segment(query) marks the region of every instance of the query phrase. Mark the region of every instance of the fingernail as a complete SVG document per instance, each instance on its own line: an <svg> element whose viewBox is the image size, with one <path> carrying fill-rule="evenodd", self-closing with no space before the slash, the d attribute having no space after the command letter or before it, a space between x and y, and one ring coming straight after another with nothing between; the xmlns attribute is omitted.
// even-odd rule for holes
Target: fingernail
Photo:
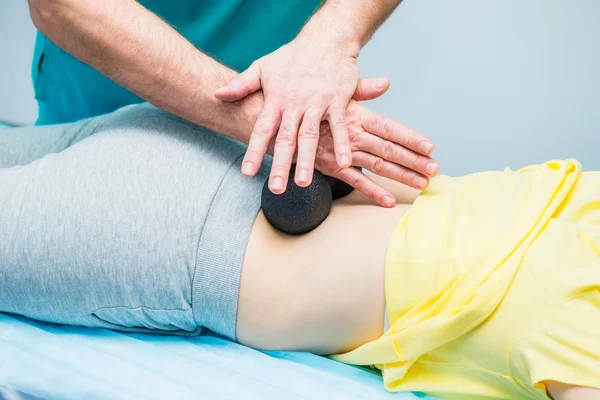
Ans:
<svg viewBox="0 0 600 400"><path fill-rule="evenodd" d="M308 181L309 175L308 170L304 169L301 169L299 172L298 176L298 180L304 183Z"/></svg>
<svg viewBox="0 0 600 400"><path fill-rule="evenodd" d="M248 161L244 163L242 167L242 173L245 175L250 175L252 174L254 169L254 165L252 162Z"/></svg>
<svg viewBox="0 0 600 400"><path fill-rule="evenodd" d="M271 184L271 188L278 191L283 189L283 179L280 177L274 177Z"/></svg>
<svg viewBox="0 0 600 400"><path fill-rule="evenodd" d="M389 207L393 207L395 204L394 198L388 195L385 195L382 201L384 205L384 206Z"/></svg>
<svg viewBox="0 0 600 400"><path fill-rule="evenodd" d="M428 180L426 178L420 177L416 177L414 181L415 185L420 189L424 189L428 184Z"/></svg>
<svg viewBox="0 0 600 400"><path fill-rule="evenodd" d="M436 174L438 169L437 163L433 162L431 162L427 165L426 170L427 174L431 176L432 176Z"/></svg>
<svg viewBox="0 0 600 400"><path fill-rule="evenodd" d="M387 79L385 78L377 78L375 84L375 89L380 90L385 88L387 84Z"/></svg>
<svg viewBox="0 0 600 400"><path fill-rule="evenodd" d="M346 167L350 165L350 159L347 155L343 154L345 155L341 155L339 161L340 159L340 166L342 166Z"/></svg>
<svg viewBox="0 0 600 400"><path fill-rule="evenodd" d="M420 144L421 151L426 154L430 154L433 150L433 144L429 142L425 141L422 141Z"/></svg>

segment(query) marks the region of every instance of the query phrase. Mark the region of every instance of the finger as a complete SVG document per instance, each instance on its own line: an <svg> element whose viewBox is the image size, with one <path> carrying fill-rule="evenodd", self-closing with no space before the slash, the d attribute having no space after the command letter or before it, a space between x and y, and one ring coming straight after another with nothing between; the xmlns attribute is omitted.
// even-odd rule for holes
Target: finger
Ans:
<svg viewBox="0 0 600 400"><path fill-rule="evenodd" d="M381 77L379 78L367 78L359 80L357 88L353 97L354 100L359 101L364 101L376 99L386 93L390 86L390 80L386 77Z"/></svg>
<svg viewBox="0 0 600 400"><path fill-rule="evenodd" d="M241 99L252 93L258 91L261 87L261 68L259 62L254 62L249 68L232 79L227 85L216 90L214 94L219 100L226 101L236 101Z"/></svg>
<svg viewBox="0 0 600 400"><path fill-rule="evenodd" d="M388 178L419 190L425 190L429 184L429 178L410 169L390 162L372 154L361 152L355 152L353 156L353 165L364 168L380 176Z"/></svg>
<svg viewBox="0 0 600 400"><path fill-rule="evenodd" d="M379 204L384 207L390 208L394 206L396 201L394 195L377 184L360 171L355 168L345 168L338 172L335 177L345 182Z"/></svg>
<svg viewBox="0 0 600 400"><path fill-rule="evenodd" d="M420 133L415 131L400 123L370 111L370 115L363 119L363 126L367 131L384 139L390 141L397 143L405 147L424 155L429 155L433 152L434 146L430 139Z"/></svg>
<svg viewBox="0 0 600 400"><path fill-rule="evenodd" d="M278 194L284 193L287 186L289 174L296 148L298 129L300 117L298 112L294 111L286 111L283 116L280 128L275 141L274 153L273 160L269 182L269 188L273 193Z"/></svg>
<svg viewBox="0 0 600 400"><path fill-rule="evenodd" d="M298 186L305 187L309 185L312 181L314 170L314 166L319 139L320 125L323 115L323 110L317 107L313 107L308 109L304 115L301 127L300 128L298 138L298 151L296 172L295 177L295 181Z"/></svg>
<svg viewBox="0 0 600 400"><path fill-rule="evenodd" d="M252 177L258 172L273 136L281 120L281 114L278 108L266 104L255 125L249 141L248 147L246 151L242 165L242 173L247 176Z"/></svg>
<svg viewBox="0 0 600 400"><path fill-rule="evenodd" d="M335 104L329 107L327 119L329 123L332 136L334 143L334 148L337 164L342 168L348 168L351 164L351 152L347 128L345 122L345 108Z"/></svg>
<svg viewBox="0 0 600 400"><path fill-rule="evenodd" d="M423 175L433 177L439 172L439 164L431 157L422 155L391 141L386 140L374 135L364 135L360 141L360 146L359 150L375 155L385 161L406 167Z"/></svg>

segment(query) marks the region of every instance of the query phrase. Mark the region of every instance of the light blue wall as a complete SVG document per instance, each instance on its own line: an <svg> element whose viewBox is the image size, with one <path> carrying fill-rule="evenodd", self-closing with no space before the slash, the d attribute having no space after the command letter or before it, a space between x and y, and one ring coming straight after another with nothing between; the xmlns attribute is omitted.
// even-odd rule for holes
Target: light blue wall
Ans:
<svg viewBox="0 0 600 400"><path fill-rule="evenodd" d="M390 76L393 85L388 95L370 104L374 110L403 122L431 137L437 145L436 156L442 164L442 172L453 175L488 169L519 166L552 158L577 157L589 169L600 169L600 31L600 0L406 0L362 52L359 62L362 76ZM26 0L0 0L0 117L26 122L34 121L36 111L29 79L30 57L34 32L28 19Z"/></svg>
<svg viewBox="0 0 600 400"><path fill-rule="evenodd" d="M431 137L437 146L436 156L442 164L442 172L453 175L488 169L519 166L552 158L577 157L589 169L600 169L600 0L406 0L363 52L360 59L361 73L365 76L388 75L393 82L389 95L373 103L373 109L403 122Z"/></svg>
<svg viewBox="0 0 600 400"><path fill-rule="evenodd" d="M33 89L30 76L31 60L35 30L29 18L27 2L23 0L0 0L0 120L8 120L20 123L30 123L34 121L37 115L37 106L33 97Z"/></svg>

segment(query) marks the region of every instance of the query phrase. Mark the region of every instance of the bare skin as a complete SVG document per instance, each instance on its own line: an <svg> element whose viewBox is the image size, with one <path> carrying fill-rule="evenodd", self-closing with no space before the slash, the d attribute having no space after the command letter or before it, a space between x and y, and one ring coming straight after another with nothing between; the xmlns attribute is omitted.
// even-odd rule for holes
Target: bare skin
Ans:
<svg viewBox="0 0 600 400"><path fill-rule="evenodd" d="M550 381L545 382L548 392L553 399L558 400L596 400L600 399L600 390L592 388L569 385L558 382Z"/></svg>
<svg viewBox="0 0 600 400"><path fill-rule="evenodd" d="M394 208L379 208L357 191L334 203L330 216L320 227L306 235L298 237L289 236L278 232L270 225L262 213L256 219L247 248L241 277L236 334L240 343L259 349L279 349L308 351L325 355L348 351L377 338L383 333L384 319L384 262L387 243L399 221L410 208L420 192L385 178L375 177L376 182L392 192L398 201ZM548 393L553 400L600 400L600 390L548 381L546 385Z"/></svg>
<svg viewBox="0 0 600 400"><path fill-rule="evenodd" d="M409 208L419 192L384 178L375 178L379 184L384 184L398 199L397 205L390 209L378 207L357 191L334 203L330 216L320 227L306 235L295 237L280 233L271 226L262 213L257 217L247 247L241 279L237 327L237 337L240 342L256 348L305 350L321 354L330 354L349 350L380 336L383 331L384 309L384 261L387 242L398 222Z"/></svg>

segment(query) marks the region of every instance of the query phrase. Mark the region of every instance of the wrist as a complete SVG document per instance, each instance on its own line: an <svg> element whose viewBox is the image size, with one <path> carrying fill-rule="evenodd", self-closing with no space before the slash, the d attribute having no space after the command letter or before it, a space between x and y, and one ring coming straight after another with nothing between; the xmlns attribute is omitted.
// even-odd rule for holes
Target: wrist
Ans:
<svg viewBox="0 0 600 400"><path fill-rule="evenodd" d="M296 38L296 41L305 45L313 47L317 45L325 51L329 51L333 50L347 56L358 57L362 45L361 34L356 28L355 24L349 22L349 18L339 13L335 18L330 18L325 15L316 14L312 19L308 21Z"/></svg>
<svg viewBox="0 0 600 400"><path fill-rule="evenodd" d="M228 108L224 115L219 132L225 134L230 137L243 143L248 144L254 127L263 108L264 102L264 98L262 90L249 95L240 101L223 104Z"/></svg>

